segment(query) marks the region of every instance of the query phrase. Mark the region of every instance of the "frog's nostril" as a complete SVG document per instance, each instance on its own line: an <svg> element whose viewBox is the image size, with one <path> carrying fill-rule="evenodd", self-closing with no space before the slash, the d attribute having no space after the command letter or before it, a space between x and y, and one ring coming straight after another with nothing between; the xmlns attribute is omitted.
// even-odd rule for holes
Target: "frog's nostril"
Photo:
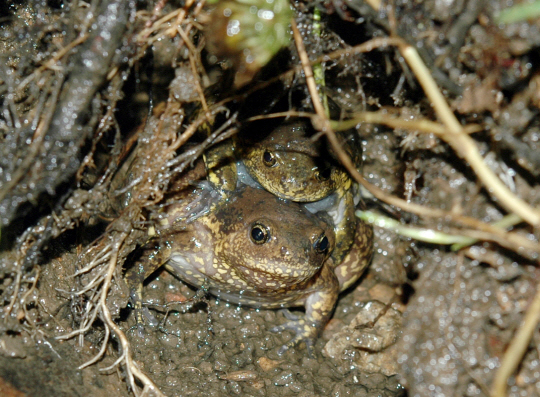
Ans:
<svg viewBox="0 0 540 397"><path fill-rule="evenodd" d="M314 244L314 247L317 252L321 253L326 252L329 247L329 241L323 232L319 237Z"/></svg>

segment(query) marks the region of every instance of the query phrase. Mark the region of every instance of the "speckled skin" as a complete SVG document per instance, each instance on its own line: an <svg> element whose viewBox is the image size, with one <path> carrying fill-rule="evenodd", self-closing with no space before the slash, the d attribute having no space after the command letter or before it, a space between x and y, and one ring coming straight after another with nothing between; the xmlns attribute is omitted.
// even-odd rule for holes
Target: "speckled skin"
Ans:
<svg viewBox="0 0 540 397"><path fill-rule="evenodd" d="M349 277L356 281L366 266L359 267L346 258L356 240L366 241L361 247L356 244L355 249L364 249L366 257L371 258L371 242L373 234L371 226L365 224L355 216L355 201L352 181L347 172L334 163L323 163L319 149L306 133L309 121L303 120L296 120L291 122L283 123L263 139L255 142L237 141L236 150L238 156L251 176L267 190L276 196L298 202L314 202L332 195L336 196L336 204L326 210L334 220L336 239L336 247L332 254L333 263L340 264L340 272L345 274L346 264L350 264ZM344 150L350 155L356 165L361 163L361 147L357 139L347 139L341 135ZM326 170L325 178L321 177L321 169Z"/></svg>
<svg viewBox="0 0 540 397"><path fill-rule="evenodd" d="M166 219L162 219L160 236L147 246L138 267L129 271L126 277L132 288L132 296L137 303L141 282L159 267L165 264L166 268L183 280L196 287L204 286L214 295L229 301L262 308L279 308L305 305L306 311L305 317L292 320L274 330L290 329L296 332L290 346L304 340L308 347L312 345L319 332L328 321L338 296L339 284L329 257L336 242L332 228L298 204L282 200L264 190L243 185L229 195L228 200L219 200L210 212L198 218L181 230L174 227L174 218L168 225ZM255 241L252 234L255 227L267 233L263 243ZM326 237L327 244L320 243Z"/></svg>
<svg viewBox="0 0 540 397"><path fill-rule="evenodd" d="M262 140L254 142L238 142L237 151L246 168L253 178L271 193L285 199L300 202L312 202L325 198L350 181L346 172L340 167L322 160L319 155L316 145L306 135L306 121L296 121L282 124Z"/></svg>
<svg viewBox="0 0 540 397"><path fill-rule="evenodd" d="M373 252L373 240L374 236L372 226L358 219L356 223L355 237L352 246L341 261L333 265L334 272L338 280L340 291L344 291L351 286L361 277L371 260Z"/></svg>

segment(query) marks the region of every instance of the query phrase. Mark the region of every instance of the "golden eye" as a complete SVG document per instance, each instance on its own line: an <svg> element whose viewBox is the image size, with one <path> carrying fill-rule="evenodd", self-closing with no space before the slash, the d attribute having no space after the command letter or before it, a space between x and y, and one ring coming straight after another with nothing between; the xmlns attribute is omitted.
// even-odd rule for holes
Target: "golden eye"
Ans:
<svg viewBox="0 0 540 397"><path fill-rule="evenodd" d="M250 236L252 241L256 244L263 244L270 240L270 234L269 230L266 226L256 223L258 224L256 224L252 226Z"/></svg>
<svg viewBox="0 0 540 397"><path fill-rule="evenodd" d="M265 151L263 155L263 160L264 164L268 167L273 167L276 163L277 162L275 158L274 154L268 151Z"/></svg>
<svg viewBox="0 0 540 397"><path fill-rule="evenodd" d="M314 249L319 253L323 253L328 250L329 246L329 241L325 234L323 233L317 240L314 244Z"/></svg>

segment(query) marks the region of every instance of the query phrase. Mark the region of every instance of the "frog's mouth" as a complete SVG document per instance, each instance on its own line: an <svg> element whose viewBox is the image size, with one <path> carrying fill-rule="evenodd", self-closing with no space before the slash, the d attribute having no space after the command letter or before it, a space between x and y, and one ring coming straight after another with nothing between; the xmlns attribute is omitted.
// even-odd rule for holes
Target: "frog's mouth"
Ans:
<svg viewBox="0 0 540 397"><path fill-rule="evenodd" d="M258 268L254 268L241 265L236 265L236 271L238 272L238 276L250 285L254 286L258 290L272 291L302 284L311 279L321 268L311 266L306 266L306 269L302 270L283 266L281 267L271 266L270 270Z"/></svg>

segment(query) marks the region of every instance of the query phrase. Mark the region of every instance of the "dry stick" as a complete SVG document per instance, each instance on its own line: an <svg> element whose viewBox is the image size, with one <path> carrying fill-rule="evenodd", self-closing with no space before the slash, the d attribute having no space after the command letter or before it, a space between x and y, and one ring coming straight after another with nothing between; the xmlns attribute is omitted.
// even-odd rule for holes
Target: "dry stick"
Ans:
<svg viewBox="0 0 540 397"><path fill-rule="evenodd" d="M378 11L380 9L381 5L381 0L366 0L366 1L374 10Z"/></svg>
<svg viewBox="0 0 540 397"><path fill-rule="evenodd" d="M136 39L137 42L149 45L161 38L160 34L150 39L149 36L161 29L162 25L176 18L176 21L174 22L172 27L168 27L163 34L172 37L176 36L176 27L180 25L184 21L189 9L195 0L188 0L182 9L180 8L164 16L160 19L151 23L151 25L147 27L137 34ZM205 2L204 1L200 1L193 13L193 16L197 16ZM187 35L190 31L192 26L190 23L185 31Z"/></svg>
<svg viewBox="0 0 540 397"><path fill-rule="evenodd" d="M160 19L154 22L151 26L144 29L136 35L136 42L144 42L151 34L160 29L161 25L167 22L176 17L184 10L180 8L168 14L167 14Z"/></svg>
<svg viewBox="0 0 540 397"><path fill-rule="evenodd" d="M401 208L407 211L421 215L428 215L432 217L451 218L461 223L476 227L494 234L502 238L509 234L491 225L480 222L474 218L466 217L450 213L442 210L429 208L417 204L411 203L397 197L386 194L383 190L367 182L357 170L351 159L342 149L331 127L331 125L325 114L324 109L318 95L316 86L308 57L295 21L291 21L295 42L306 78L307 83L317 116L312 116L312 121L315 127L325 133L340 160L356 181L368 189L374 196L383 201ZM539 250L537 245L532 246L527 240L527 247L537 251ZM525 242L524 239L516 235L518 241ZM394 40L392 44L397 44L398 40Z"/></svg>
<svg viewBox="0 0 540 397"><path fill-rule="evenodd" d="M454 213L413 203L389 194L388 194L378 187L370 183L355 169L353 164L349 157L337 146L331 141L333 147L336 151L340 160L345 166L354 179L363 186L378 199L391 205L393 205L405 211L416 214L420 216L428 216L432 218L437 218L449 220L465 225L470 226L494 235L493 241L505 240L512 245L511 249L518 253L525 249L540 253L540 246L536 243L514 232L507 232L500 228L481 221L475 218ZM339 145L336 139L335 143ZM527 256L533 256L527 253Z"/></svg>
<svg viewBox="0 0 540 397"><path fill-rule="evenodd" d="M513 194L485 163L474 141L463 130L461 125L451 110L427 68L416 51L411 45L399 45L400 51L415 74L423 88L438 116L448 129L448 133L440 135L456 152L459 156L465 159L486 187L501 203L508 211L516 213L525 221L534 226L540 226L540 213L523 200Z"/></svg>
<svg viewBox="0 0 540 397"><path fill-rule="evenodd" d="M24 79L18 86L17 90L21 90L40 73L47 69L55 70L55 64L66 54L73 48L82 43L89 37L88 31L90 23L93 17L93 13L91 9L86 18L81 26L81 29L78 37L64 48L59 50L55 53L51 59L50 59ZM51 103L55 103L55 101L51 101Z"/></svg>
<svg viewBox="0 0 540 397"><path fill-rule="evenodd" d="M208 122L212 122L212 120L207 116L214 117L220 112L224 110L223 106L214 105L209 108L209 112L203 113L198 116L196 120L191 123L187 128L168 148L173 151L176 150L186 143L188 139L192 137L198 130L201 126Z"/></svg>
<svg viewBox="0 0 540 397"><path fill-rule="evenodd" d="M167 30L166 33L172 38L176 35L176 31L181 25L183 21L188 13L188 11L191 7L193 4L194 0L187 0L181 12L178 16L177 19L172 27ZM199 12L194 12L194 18L198 13ZM202 6L201 5L199 1L198 7ZM204 3L204 0L201 2Z"/></svg>
<svg viewBox="0 0 540 397"><path fill-rule="evenodd" d="M25 175L27 171L35 161L35 159L42 148L42 144L54 114L55 107L51 106L50 108L45 110L47 112L43 115L36 115L36 117L42 117L38 124L29 147L22 162L16 169L9 182L0 188L0 200L3 200L8 193L14 188ZM64 77L59 77L51 94L50 103L57 103L62 87L64 81Z"/></svg>
<svg viewBox="0 0 540 397"><path fill-rule="evenodd" d="M510 192L485 164L474 143L461 126L449 108L424 64L421 61L416 51L399 38L375 39L368 43L361 45L332 54L329 58L335 58L339 53L346 54L369 51L371 49L388 45L393 45L406 49L407 61L412 60L411 67L415 73L425 72L421 79L417 76L434 105L437 112L442 111L441 119L449 132L440 136L446 139L450 136L454 137L452 142L448 142L460 155L470 162L473 169L490 190L503 202L517 205L517 209L522 211L514 211L529 223L535 223L540 215L527 204ZM316 128L324 132L341 161L356 181L364 186L377 198L410 212L425 216L438 217L450 217L455 221L470 225L475 222L481 229L503 237L505 233L499 229L471 218L449 213L445 211L429 208L408 202L394 196L388 195L382 190L366 181L358 171L349 157L342 150L328 119L322 110L322 105L319 98L310 63L298 29L294 21L292 23L293 33L308 86L317 116L312 116L312 122ZM515 234L514 242L526 242L528 248L538 251L538 246ZM516 245L516 252L519 252L520 245ZM489 184L494 180L495 188ZM416 56L410 55L412 49ZM529 217L523 218L524 212ZM505 193L500 197L501 192Z"/></svg>
<svg viewBox="0 0 540 397"><path fill-rule="evenodd" d="M536 294L527 311L522 324L511 342L504 355L500 366L495 375L491 391L491 397L502 397L506 396L506 391L508 378L515 372L523 356L529 345L529 343L540 319L540 285L538 285Z"/></svg>
<svg viewBox="0 0 540 397"><path fill-rule="evenodd" d="M323 106L320 99L314 77L312 68L302 39L294 18L292 18L291 23L294 38L304 72L307 84L315 111L322 120L324 127L331 128Z"/></svg>
<svg viewBox="0 0 540 397"><path fill-rule="evenodd" d="M319 97L310 62L302 39L294 18L292 18L291 23L293 35L305 76L307 85L317 117L312 117L312 122L315 128L325 133L333 148L336 152L341 162L356 180L364 186L378 198L385 195L383 191L365 181L358 171L350 158L342 149L327 117ZM397 46L402 41L394 41ZM354 51L351 50L343 54L349 54ZM364 49L373 48L370 46Z"/></svg>
<svg viewBox="0 0 540 397"><path fill-rule="evenodd" d="M196 59L196 50L189 38L183 30L179 24L177 27L177 31L183 40L189 51L188 53L190 64L191 69L194 76L198 76L198 72ZM204 112L208 114L209 110L208 105L204 93L204 91L199 80L199 78L195 78L195 86L200 99L201 104ZM202 65L200 65L202 69Z"/></svg>
<svg viewBox="0 0 540 397"><path fill-rule="evenodd" d="M403 39L390 37L376 38L356 46L334 51L331 53L322 55L309 64L312 64L326 62L344 57L348 57L356 54L370 52L378 48L384 48L390 46L397 46L404 43ZM268 80L258 82L255 86L240 94L236 94L220 101L215 104L217 106L223 106L230 102L243 100L255 92L262 90L272 84L283 79L292 78L295 73L299 73L303 70L301 66L294 66L293 68L282 73ZM304 112L305 117L313 118L313 114ZM254 120L257 118L253 117L249 120ZM290 115L294 115L292 112Z"/></svg>
<svg viewBox="0 0 540 397"><path fill-rule="evenodd" d="M382 124L392 128L400 128L412 131L418 131L424 133L432 133L436 135L441 136L448 133L448 130L446 126L440 123L425 119L420 119L410 120L393 117L386 111L379 111L369 112L356 112L353 114L354 118L349 120L337 121L330 121L333 128L337 131L347 130L362 122L377 124ZM476 124L472 124L464 127L464 130L467 134L481 131L482 127Z"/></svg>
<svg viewBox="0 0 540 397"><path fill-rule="evenodd" d="M446 127L448 132L439 136L449 144L463 158L468 162L473 170L491 193L499 199L502 205L506 207L510 212L514 212L527 222L533 225L540 225L540 213L512 193L489 168L485 163L474 142L467 134L449 107L427 68L414 48L399 38L378 38L353 48L341 50L326 56L322 59L334 59L342 55L365 52L375 48L394 45L398 47L424 89L439 117ZM355 167L349 168L354 163L345 160L344 164L357 180L365 186L366 185L358 180L359 173L353 171ZM321 130L325 127L321 120L313 120ZM324 130L333 146L331 134ZM315 109L319 119L323 116ZM340 156L340 160L344 160L344 156Z"/></svg>
<svg viewBox="0 0 540 397"><path fill-rule="evenodd" d="M55 70L56 63L66 54L72 49L78 45L83 43L88 37L88 33L85 33L80 36L70 43L65 47L59 50L48 60L44 64L38 68L28 76L21 82L17 88L18 91L23 89L34 79L41 73L47 69Z"/></svg>
<svg viewBox="0 0 540 397"><path fill-rule="evenodd" d="M403 55L416 75L442 121L448 129L448 133L439 136L448 142L460 156L466 159L487 188L491 192L508 208L529 223L535 225L540 223L540 214L523 201L515 196L495 175L486 165L478 151L474 142L467 134L457 120L439 90L429 71L420 58L417 52L402 39L395 37L389 38L377 38L357 46L337 51L331 54L325 55L314 61L318 62L358 53L368 52L374 49L389 46L396 46L401 49ZM354 178L378 198L385 193L381 190L375 192L357 171L348 156L339 155L341 150L333 144L338 140L330 138L333 134L329 128L328 120L318 111L315 102L320 103L320 99L313 99L317 117L311 118L317 128L325 132L332 145L338 153L340 159ZM314 81L306 76L311 97L318 93ZM305 73L312 70L306 53L301 63ZM295 42L300 44L305 52L301 38L296 27ZM407 210L402 204L409 205L405 200L395 204ZM416 206L416 209L410 212L421 212L421 206Z"/></svg>

